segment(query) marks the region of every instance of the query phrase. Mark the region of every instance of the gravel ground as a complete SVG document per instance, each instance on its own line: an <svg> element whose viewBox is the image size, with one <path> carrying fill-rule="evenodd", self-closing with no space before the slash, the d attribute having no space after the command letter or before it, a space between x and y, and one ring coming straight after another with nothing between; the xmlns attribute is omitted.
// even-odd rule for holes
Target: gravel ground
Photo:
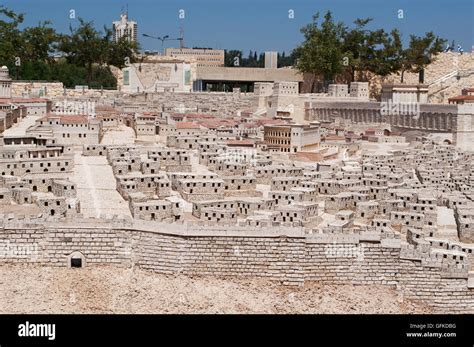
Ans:
<svg viewBox="0 0 474 347"><path fill-rule="evenodd" d="M302 287L287 287L271 281L256 279L220 279L212 277L189 277L181 275L173 276L158 274L135 268L134 270L113 266L90 267L83 269L75 269L44 267L36 265L0 265L0 313L247 313L375 313L434 313L429 306L401 299L393 288L386 286L323 285L315 282L308 282Z"/></svg>

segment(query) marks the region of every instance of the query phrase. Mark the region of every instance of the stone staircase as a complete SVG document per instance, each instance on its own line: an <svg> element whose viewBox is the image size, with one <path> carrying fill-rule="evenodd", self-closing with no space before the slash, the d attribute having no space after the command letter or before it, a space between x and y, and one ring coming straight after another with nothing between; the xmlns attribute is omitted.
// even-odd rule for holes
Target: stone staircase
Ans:
<svg viewBox="0 0 474 347"><path fill-rule="evenodd" d="M452 97L461 95L462 89L467 88L474 87L474 53L468 53L460 54L456 52L445 52L437 55L432 63L425 68L425 83L429 86L428 99L430 103L448 103L448 99ZM379 76L372 76L370 80L372 93L375 93L381 89L382 83L400 83L400 74L394 74L386 77L382 80ZM404 72L404 84L418 84L418 74L414 73Z"/></svg>
<svg viewBox="0 0 474 347"><path fill-rule="evenodd" d="M429 88L428 97L430 102L447 102L447 99L451 97L456 96L461 94L462 89L467 88L474 86L474 68L469 69L459 70L454 70L445 75L440 77L428 84Z"/></svg>

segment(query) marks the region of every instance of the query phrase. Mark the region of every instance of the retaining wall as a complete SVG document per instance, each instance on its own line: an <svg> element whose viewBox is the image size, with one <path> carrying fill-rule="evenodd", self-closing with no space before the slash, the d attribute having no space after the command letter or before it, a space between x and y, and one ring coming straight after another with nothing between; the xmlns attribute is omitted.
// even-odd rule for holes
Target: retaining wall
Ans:
<svg viewBox="0 0 474 347"><path fill-rule="evenodd" d="M165 274L208 275L220 277L262 277L288 284L302 284L306 281L319 281L330 284L379 285L395 285L403 297L422 300L444 312L474 312L474 289L468 287L468 276L469 266L465 264L448 263L438 266L429 262L429 258L416 257L414 251L404 252L404 243L398 238L377 233L371 234L308 234L300 227L251 228L204 226L192 226L176 223L172 224L93 219L66 221L49 221L9 220L5 218L0 223L0 262L33 263L67 267L69 254L78 251L85 256L87 266L98 264L114 264L128 267L135 266Z"/></svg>

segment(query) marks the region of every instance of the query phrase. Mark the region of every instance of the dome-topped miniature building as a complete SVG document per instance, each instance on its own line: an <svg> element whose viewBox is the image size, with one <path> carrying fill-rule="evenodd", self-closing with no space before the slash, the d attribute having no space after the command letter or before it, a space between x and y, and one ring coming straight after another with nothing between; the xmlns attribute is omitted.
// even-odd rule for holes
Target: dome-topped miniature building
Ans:
<svg viewBox="0 0 474 347"><path fill-rule="evenodd" d="M9 75L9 71L7 67L8 66L2 66L0 69L0 98L10 98L11 96L11 85L12 81Z"/></svg>

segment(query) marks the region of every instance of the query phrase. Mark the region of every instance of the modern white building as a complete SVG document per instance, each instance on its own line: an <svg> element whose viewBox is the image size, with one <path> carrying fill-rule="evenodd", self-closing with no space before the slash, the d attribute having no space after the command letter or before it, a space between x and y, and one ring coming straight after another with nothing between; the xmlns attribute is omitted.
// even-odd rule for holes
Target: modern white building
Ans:
<svg viewBox="0 0 474 347"><path fill-rule="evenodd" d="M128 20L128 14L120 14L120 20L112 22L113 34L113 38L115 42L118 42L122 37L126 37L128 41L135 42L137 41L137 22Z"/></svg>

